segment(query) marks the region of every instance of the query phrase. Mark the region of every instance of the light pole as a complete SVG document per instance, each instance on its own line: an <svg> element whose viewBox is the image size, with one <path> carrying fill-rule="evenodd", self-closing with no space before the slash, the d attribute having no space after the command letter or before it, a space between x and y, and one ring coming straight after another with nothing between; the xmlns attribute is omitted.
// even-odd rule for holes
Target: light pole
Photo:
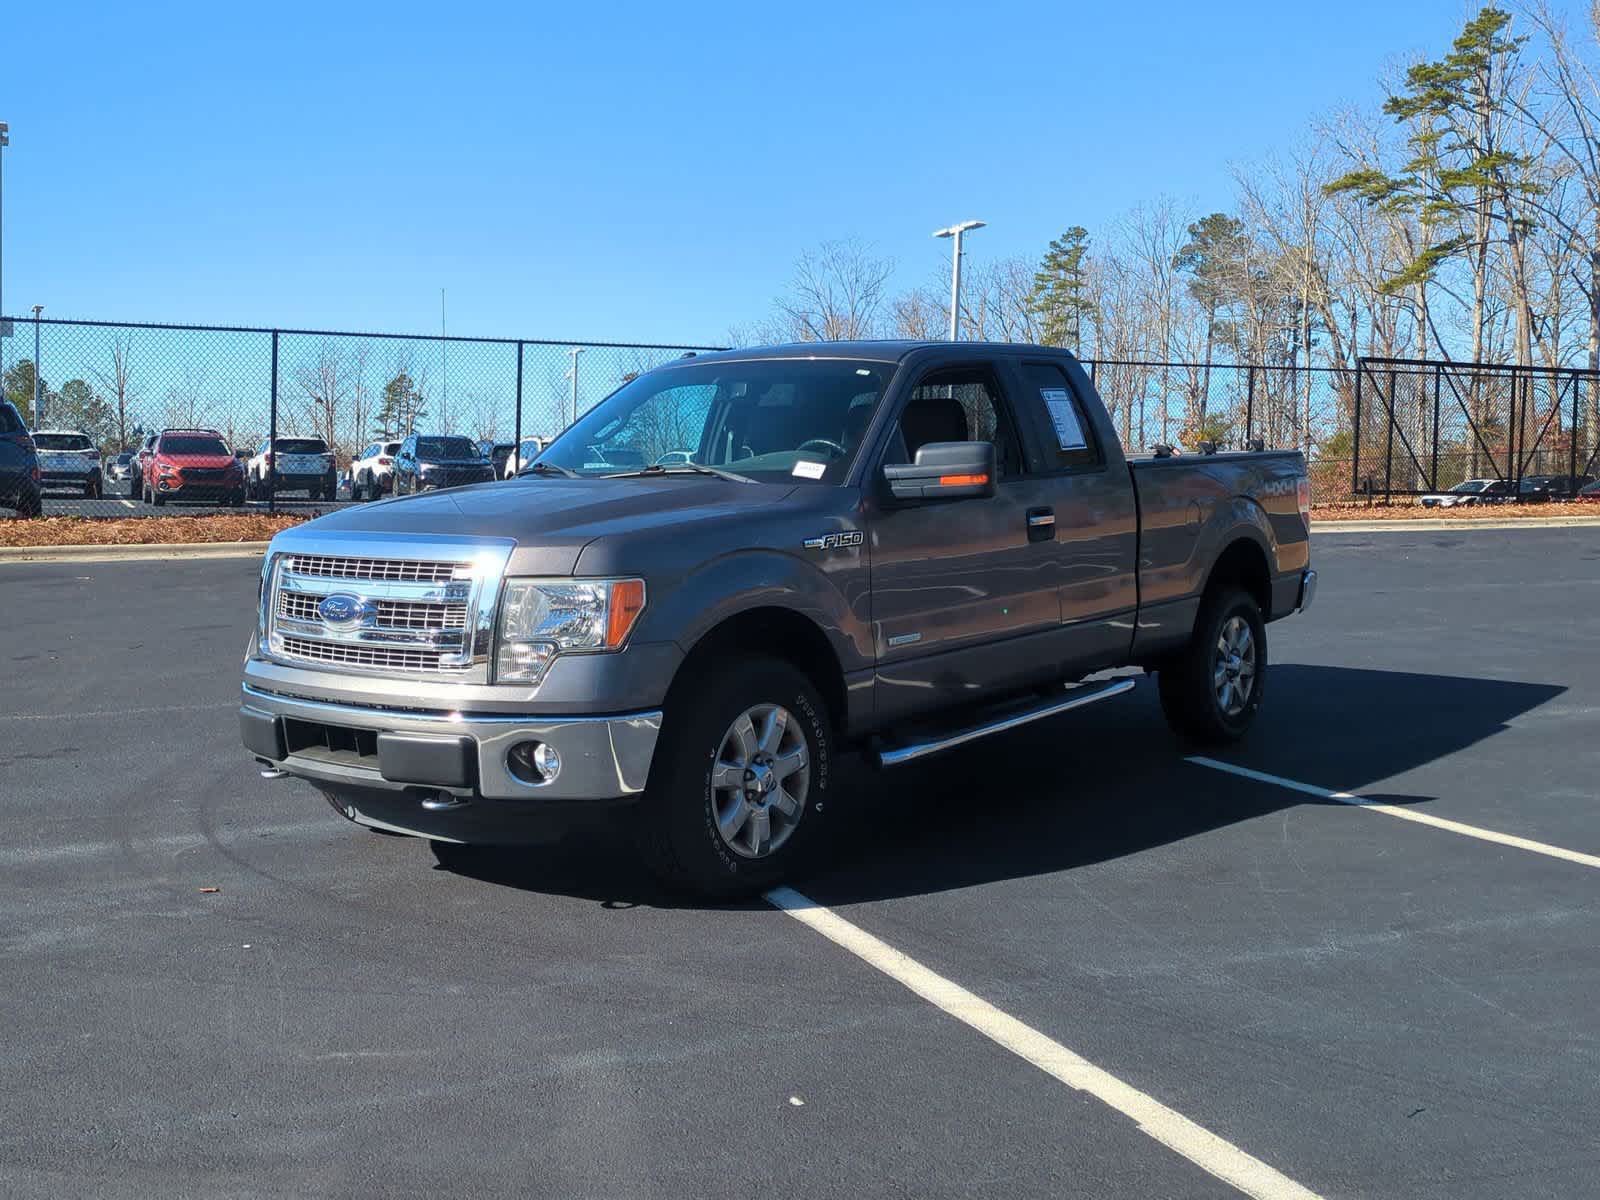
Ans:
<svg viewBox="0 0 1600 1200"><path fill-rule="evenodd" d="M0 294L0 373L3 373L4 363L4 340L11 332L5 324L4 313L3 294ZM9 145L8 124L0 121L0 164L3 164L3 148ZM3 171L0 171L0 249L3 249ZM0 263L0 283L3 283L3 263Z"/></svg>
<svg viewBox="0 0 1600 1200"><path fill-rule="evenodd" d="M40 365L40 317L44 306L36 304L32 306L35 328L34 367L34 392L33 411L35 428L44 428L44 415L42 411L43 398L42 375Z"/></svg>
<svg viewBox="0 0 1600 1200"><path fill-rule="evenodd" d="M949 333L949 340L954 341L959 340L959 310L962 250L962 239L965 232L984 227L986 223L982 221L970 220L934 232L935 238L953 238L953 257Z"/></svg>
<svg viewBox="0 0 1600 1200"><path fill-rule="evenodd" d="M578 356L583 352L583 348L574 347L569 350L571 357L570 377L571 381L571 397L572 423L575 424L578 418Z"/></svg>

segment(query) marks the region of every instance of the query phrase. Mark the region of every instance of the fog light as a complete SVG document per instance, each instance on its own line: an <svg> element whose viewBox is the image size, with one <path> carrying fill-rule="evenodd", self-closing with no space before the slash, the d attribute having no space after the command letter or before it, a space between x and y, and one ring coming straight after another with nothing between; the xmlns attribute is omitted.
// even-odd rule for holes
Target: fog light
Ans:
<svg viewBox="0 0 1600 1200"><path fill-rule="evenodd" d="M535 741L524 741L512 746L507 755L508 770L518 781L537 786L547 784L555 780L561 770L561 760L558 752L548 744Z"/></svg>

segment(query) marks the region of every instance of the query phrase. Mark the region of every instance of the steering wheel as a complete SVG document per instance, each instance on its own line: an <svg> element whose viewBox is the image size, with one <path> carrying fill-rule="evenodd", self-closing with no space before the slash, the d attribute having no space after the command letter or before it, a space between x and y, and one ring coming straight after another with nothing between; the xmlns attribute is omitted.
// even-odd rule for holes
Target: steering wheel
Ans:
<svg viewBox="0 0 1600 1200"><path fill-rule="evenodd" d="M819 437L808 440L797 447L797 452L804 451L810 448L819 447L829 454L830 458L836 459L844 457L846 452L843 446L831 440Z"/></svg>

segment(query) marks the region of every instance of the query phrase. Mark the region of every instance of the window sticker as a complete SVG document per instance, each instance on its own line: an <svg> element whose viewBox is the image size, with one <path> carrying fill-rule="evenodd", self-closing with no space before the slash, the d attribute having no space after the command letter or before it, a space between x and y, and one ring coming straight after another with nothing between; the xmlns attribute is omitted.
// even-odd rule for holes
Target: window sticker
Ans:
<svg viewBox="0 0 1600 1200"><path fill-rule="evenodd" d="M1066 389L1041 388L1040 392L1049 412L1061 451L1087 449L1087 442L1080 425L1075 407Z"/></svg>
<svg viewBox="0 0 1600 1200"><path fill-rule="evenodd" d="M795 462L792 471L792 476L816 480L823 478L826 471L826 464L819 462L807 460L800 460Z"/></svg>

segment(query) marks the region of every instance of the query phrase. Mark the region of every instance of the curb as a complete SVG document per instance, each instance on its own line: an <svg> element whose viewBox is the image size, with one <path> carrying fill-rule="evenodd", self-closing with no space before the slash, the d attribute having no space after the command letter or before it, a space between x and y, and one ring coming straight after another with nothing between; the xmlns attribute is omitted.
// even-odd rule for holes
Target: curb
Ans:
<svg viewBox="0 0 1600 1200"><path fill-rule="evenodd" d="M241 543L204 543L40 546L36 547L0 547L0 565L11 563L84 562L226 559L259 558L269 545L266 541Z"/></svg>
<svg viewBox="0 0 1600 1200"><path fill-rule="evenodd" d="M1428 532L1489 529L1596 527L1600 527L1600 517L1562 517L1506 519L1413 519L1312 521L1311 533Z"/></svg>

